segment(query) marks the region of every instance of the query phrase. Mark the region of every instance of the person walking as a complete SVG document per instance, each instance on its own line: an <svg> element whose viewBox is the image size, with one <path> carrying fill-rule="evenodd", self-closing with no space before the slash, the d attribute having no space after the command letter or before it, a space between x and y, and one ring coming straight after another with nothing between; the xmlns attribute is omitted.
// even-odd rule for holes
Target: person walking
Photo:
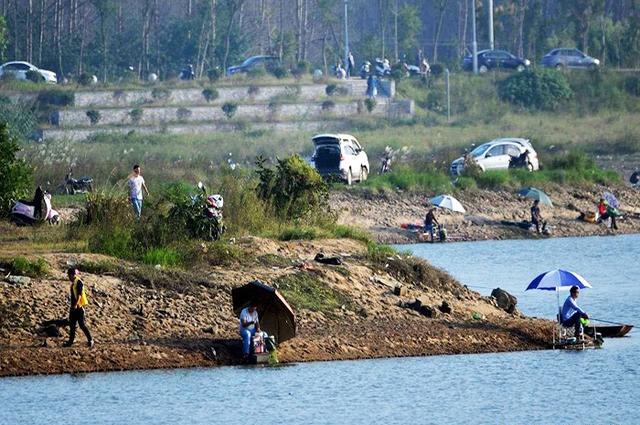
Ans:
<svg viewBox="0 0 640 425"><path fill-rule="evenodd" d="M531 222L535 225L537 234L538 233L539 235L541 232L542 218L538 200L534 200L532 207L530 208L531 214Z"/></svg>
<svg viewBox="0 0 640 425"><path fill-rule="evenodd" d="M350 78L351 76L355 71L355 63L354 58L351 51L348 55L347 61L346 78Z"/></svg>
<svg viewBox="0 0 640 425"><path fill-rule="evenodd" d="M76 327L79 325L87 339L87 343L90 348L94 346L94 341L89 330L86 325L85 318L85 313L84 306L88 304L86 293L83 281L80 279L77 268L73 267L68 269L67 273L69 281L71 282L70 289L70 300L69 323L70 328L69 339L64 345L65 347L69 347L73 345L75 339Z"/></svg>
<svg viewBox="0 0 640 425"><path fill-rule="evenodd" d="M132 205L137 218L140 220L143 201L143 189L147 196L149 196L149 192L145 183L145 181L141 174L141 169L139 164L135 164L133 167L133 172L130 176L128 182L130 197L130 201Z"/></svg>

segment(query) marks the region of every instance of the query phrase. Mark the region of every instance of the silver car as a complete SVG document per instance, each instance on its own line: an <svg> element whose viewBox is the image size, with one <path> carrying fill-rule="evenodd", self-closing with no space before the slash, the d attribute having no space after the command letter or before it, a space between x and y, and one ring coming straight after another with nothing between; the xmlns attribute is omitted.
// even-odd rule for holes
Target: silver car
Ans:
<svg viewBox="0 0 640 425"><path fill-rule="evenodd" d="M492 170L508 170L511 162L512 158L516 158L526 152L528 160L526 166L530 172L539 170L539 163L536 151L533 148L529 140L521 138L499 138L483 144L476 147L470 154L473 159L483 171ZM464 157L460 157L453 161L450 167L450 173L455 176L461 175L464 169Z"/></svg>
<svg viewBox="0 0 640 425"><path fill-rule="evenodd" d="M354 136L347 134L320 134L313 137L313 142L315 146L315 150L310 162L322 176L326 178L335 177L345 181L350 186L354 180L362 182L367 179L370 168L367 155Z"/></svg>
<svg viewBox="0 0 640 425"><path fill-rule="evenodd" d="M560 48L552 50L543 57L541 62L541 66L559 69L563 68L596 69L601 62L597 59L589 56L574 48Z"/></svg>
<svg viewBox="0 0 640 425"><path fill-rule="evenodd" d="M18 61L14 61L12 62L8 62L0 66L0 77L5 74L13 74L17 80L26 80L28 71L34 71L40 73L47 83L56 84L57 82L57 77L55 72L38 68L28 62Z"/></svg>

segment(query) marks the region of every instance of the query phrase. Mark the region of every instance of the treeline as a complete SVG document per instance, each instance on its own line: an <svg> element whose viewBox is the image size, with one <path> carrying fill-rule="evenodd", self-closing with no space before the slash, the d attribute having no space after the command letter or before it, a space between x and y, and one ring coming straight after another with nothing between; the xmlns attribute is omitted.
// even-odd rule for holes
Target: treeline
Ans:
<svg viewBox="0 0 640 425"><path fill-rule="evenodd" d="M186 63L192 63L200 76L213 67L224 68L254 54L269 54L281 57L287 65L305 61L326 70L344 55L344 0L0 0L0 60L25 60L64 76L92 73L105 80L126 74L131 67L141 77L152 71L164 78L175 76ZM640 0L494 0L495 45L536 61L550 48L561 46L577 47L599 58L608 67L640 68ZM461 56L469 52L471 40L471 7L476 6L479 48L488 48L488 0L348 0L350 48L358 62L375 57L388 57L392 62L403 59L412 62L421 48L431 63L442 62L455 69Z"/></svg>

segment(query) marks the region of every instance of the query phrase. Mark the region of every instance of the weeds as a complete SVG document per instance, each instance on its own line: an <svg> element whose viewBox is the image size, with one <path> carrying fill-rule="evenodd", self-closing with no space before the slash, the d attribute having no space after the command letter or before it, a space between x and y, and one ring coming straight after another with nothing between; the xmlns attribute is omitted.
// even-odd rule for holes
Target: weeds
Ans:
<svg viewBox="0 0 640 425"><path fill-rule="evenodd" d="M329 312L345 306L349 306L349 299L345 294L338 290L329 287L316 275L309 272L304 271L293 274L285 275L276 280L276 285L288 301L298 310L304 309L314 311L325 312Z"/></svg>
<svg viewBox="0 0 640 425"><path fill-rule="evenodd" d="M29 259L25 257L18 256L8 262L8 267L13 275L22 275L35 278L46 276L50 269L50 265L44 258L40 257L33 259Z"/></svg>

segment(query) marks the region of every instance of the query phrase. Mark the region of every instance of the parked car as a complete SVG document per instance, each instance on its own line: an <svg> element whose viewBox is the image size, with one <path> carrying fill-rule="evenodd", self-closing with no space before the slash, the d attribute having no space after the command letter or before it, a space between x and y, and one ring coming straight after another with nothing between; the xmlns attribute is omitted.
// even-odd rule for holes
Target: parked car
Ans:
<svg viewBox="0 0 640 425"><path fill-rule="evenodd" d="M48 70L40 69L31 64L27 62L19 61L15 61L11 62L8 62L0 66L0 78L5 74L11 73L14 74L16 79L21 80L27 80L27 73L30 71L35 71L40 73L44 77L45 82L55 84L57 83L57 77L56 73Z"/></svg>
<svg viewBox="0 0 640 425"><path fill-rule="evenodd" d="M597 59L589 56L577 49L573 48L559 48L552 50L543 57L541 63L542 66L553 68L571 68L594 69L600 65L600 61Z"/></svg>
<svg viewBox="0 0 640 425"><path fill-rule="evenodd" d="M533 148L529 140L521 138L499 138L478 146L469 153L471 157L480 167L483 171L490 170L508 170L512 158L517 158L528 150L528 170L535 171L539 169L539 163L536 151ZM452 175L460 175L464 169L464 157L460 157L453 161L450 167L450 171Z"/></svg>
<svg viewBox="0 0 640 425"><path fill-rule="evenodd" d="M311 158L311 163L322 176L326 178L336 177L345 181L350 186L354 180L362 181L367 179L370 169L369 163L367 155L359 143L354 136L347 134L319 134L312 138L315 148L314 154Z"/></svg>
<svg viewBox="0 0 640 425"><path fill-rule="evenodd" d="M253 70L260 68L264 68L268 70L272 69L279 66L279 60L277 57L265 55L259 55L247 58L241 65L232 66L227 69L226 75L229 76L239 73L246 73Z"/></svg>
<svg viewBox="0 0 640 425"><path fill-rule="evenodd" d="M532 63L527 59L520 58L504 50L483 50L478 52L478 70L480 73L484 73L492 69L513 69L520 72L525 70ZM463 60L462 66L465 71L473 71L473 64L472 55L468 55Z"/></svg>

